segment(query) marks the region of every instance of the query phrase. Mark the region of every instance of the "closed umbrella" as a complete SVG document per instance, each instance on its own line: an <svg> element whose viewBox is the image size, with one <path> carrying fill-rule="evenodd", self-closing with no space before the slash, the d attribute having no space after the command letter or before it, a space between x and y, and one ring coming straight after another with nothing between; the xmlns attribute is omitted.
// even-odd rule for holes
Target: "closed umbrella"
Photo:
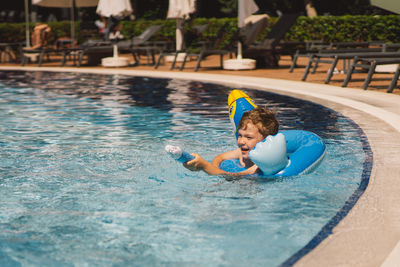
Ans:
<svg viewBox="0 0 400 267"><path fill-rule="evenodd" d="M120 18L125 17L132 14L133 10L131 5L130 0L99 0L96 12L98 14L105 17L111 17ZM114 44L113 57L102 58L102 65L106 67L112 67L125 66L129 64L128 59L123 57L118 57L118 48L117 44Z"/></svg>
<svg viewBox="0 0 400 267"><path fill-rule="evenodd" d="M239 40L238 47L237 58L224 61L224 69L235 69L233 70L242 69L251 69L255 68L255 61L251 59L242 59L242 45ZM254 1L255 0L238 0L238 27L241 28L245 26L245 19L250 16L257 11L258 11L258 7Z"/></svg>
<svg viewBox="0 0 400 267"><path fill-rule="evenodd" d="M75 19L74 8L77 7L90 7L97 6L99 0L32 0L32 4L35 5L47 7L49 7L70 8L71 12L71 37L72 45L74 45L75 35Z"/></svg>
<svg viewBox="0 0 400 267"><path fill-rule="evenodd" d="M395 13L400 14L400 1L398 0L371 0L371 4L373 5L381 8Z"/></svg>
<svg viewBox="0 0 400 267"><path fill-rule="evenodd" d="M195 6L195 0L169 0L169 10L168 8L167 18L171 18L176 19L177 26L176 31L176 50L178 51L182 49L183 41L183 20L190 18L190 14L195 12L196 11Z"/></svg>
<svg viewBox="0 0 400 267"><path fill-rule="evenodd" d="M253 0L239 0L238 3L238 27L241 28L245 26L245 19L250 16L257 11L258 11L258 7ZM241 42L238 42L238 54L237 58L242 60L242 46Z"/></svg>
<svg viewBox="0 0 400 267"><path fill-rule="evenodd" d="M96 13L104 17L108 18L112 17L113 19L109 20L107 28L107 33L105 37L108 38L108 33L112 30L113 26L117 26L118 19L131 15L133 11L130 1L131 0L99 0L98 7L97 5Z"/></svg>
<svg viewBox="0 0 400 267"><path fill-rule="evenodd" d="M133 11L130 1L131 0L99 0L97 7L96 13L97 13L102 16L107 17L125 17L130 15Z"/></svg>

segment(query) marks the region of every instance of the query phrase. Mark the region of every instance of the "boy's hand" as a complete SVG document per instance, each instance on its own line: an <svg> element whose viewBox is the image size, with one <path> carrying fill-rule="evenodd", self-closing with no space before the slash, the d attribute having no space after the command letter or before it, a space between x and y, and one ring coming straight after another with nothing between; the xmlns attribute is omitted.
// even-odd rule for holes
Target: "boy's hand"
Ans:
<svg viewBox="0 0 400 267"><path fill-rule="evenodd" d="M249 175L257 173L259 169L257 165L254 164L253 166L242 172L240 173L243 173L245 175Z"/></svg>
<svg viewBox="0 0 400 267"><path fill-rule="evenodd" d="M183 164L184 167L192 171L199 171L204 169L205 163L205 162L207 163L201 156L195 153L190 154L195 157L194 159Z"/></svg>

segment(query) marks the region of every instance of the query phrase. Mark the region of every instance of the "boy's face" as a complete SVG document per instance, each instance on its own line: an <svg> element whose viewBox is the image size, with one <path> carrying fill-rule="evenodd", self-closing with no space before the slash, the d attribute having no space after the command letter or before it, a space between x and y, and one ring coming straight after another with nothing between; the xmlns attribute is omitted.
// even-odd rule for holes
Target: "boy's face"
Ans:
<svg viewBox="0 0 400 267"><path fill-rule="evenodd" d="M242 155L243 159L248 159L250 150L252 150L256 144L264 139L263 135L259 132L258 128L253 124L252 123L248 123L244 128L239 129L238 136L238 145L241 150Z"/></svg>

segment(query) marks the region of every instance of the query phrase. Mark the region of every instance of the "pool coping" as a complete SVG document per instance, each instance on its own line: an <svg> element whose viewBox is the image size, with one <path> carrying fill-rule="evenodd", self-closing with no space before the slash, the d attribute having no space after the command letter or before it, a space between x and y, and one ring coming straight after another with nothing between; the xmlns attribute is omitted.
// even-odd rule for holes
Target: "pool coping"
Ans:
<svg viewBox="0 0 400 267"><path fill-rule="evenodd" d="M169 78L186 79L232 86L258 89L308 100L329 107L351 119L360 126L366 135L372 150L374 159L369 184L365 191L351 210L333 229L331 234L324 239L312 250L294 262L294 266L380 266L389 267L400 261L400 193L400 183L395 179L400 178L400 168L396 158L400 153L400 96L371 91L363 91L351 88L345 88L329 85L236 75L195 73L117 69L79 68L21 67L0 67L0 70L75 72L120 75L141 76L159 78Z"/></svg>

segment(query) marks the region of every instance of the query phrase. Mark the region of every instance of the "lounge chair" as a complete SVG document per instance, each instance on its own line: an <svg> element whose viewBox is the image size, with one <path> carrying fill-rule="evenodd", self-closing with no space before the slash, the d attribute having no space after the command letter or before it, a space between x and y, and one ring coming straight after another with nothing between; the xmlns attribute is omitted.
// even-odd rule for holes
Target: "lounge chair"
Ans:
<svg viewBox="0 0 400 267"><path fill-rule="evenodd" d="M396 64L400 64L400 52L384 52L374 55L368 55L371 57L367 57L367 55L359 56L355 57L352 65L347 74L346 78L343 83L341 87L346 87L351 79L351 77L357 67L363 68L364 69L368 69L368 73L366 77L362 88L366 90L368 86L372 79L372 77L375 72L377 66L381 65ZM399 75L399 67L397 67L397 70L387 91L388 92L392 92L397 82Z"/></svg>
<svg viewBox="0 0 400 267"><path fill-rule="evenodd" d="M280 42L284 36L295 23L300 14L296 13L297 14L283 14L272 28L265 38L260 44L254 45L250 45L243 50L243 57L248 58L254 58L258 61L258 65L271 65L276 66L278 65L279 57L282 53L287 53L288 48L279 47ZM292 50L294 54L295 51Z"/></svg>
<svg viewBox="0 0 400 267"><path fill-rule="evenodd" d="M112 47L112 43L110 41L98 40L89 40L75 48L69 48L63 50L63 55L61 63L61 66L65 66L68 57L72 57L74 61L74 66L75 64L79 67L81 67L84 56L87 58L87 65L92 66L97 65L101 62L101 58L112 56L113 51Z"/></svg>
<svg viewBox="0 0 400 267"><path fill-rule="evenodd" d="M306 56L310 58L312 63L314 64L312 72L314 74L319 64L320 63L331 63L335 61L330 59L329 60L331 54L349 53L356 52L377 52L382 51L382 48L377 47L371 48L369 42L333 42L326 46L321 45L318 51L313 52L309 52ZM349 64L349 62L345 59L343 62L343 69L346 69L346 63ZM323 54L326 56L320 56L312 57L317 54L319 55Z"/></svg>
<svg viewBox="0 0 400 267"><path fill-rule="evenodd" d="M162 50L159 54L159 56L155 65L155 69L157 69L162 61L164 60L166 56L170 55L174 55L174 58L170 67L170 70L174 69L179 55L188 52L188 47L187 42L194 38L199 39L205 31L209 26L209 24L205 24L203 25L199 25L193 26L193 31L184 30L183 35L183 42L182 49L180 50L176 50L176 43L173 43L165 45Z"/></svg>
<svg viewBox="0 0 400 267"><path fill-rule="evenodd" d="M292 64L290 68L289 72L293 72L294 68L297 66L297 62L298 58L303 57L310 58L311 55L324 52L324 50L331 50L335 49L338 51L346 49L352 49L367 48L371 46L377 47L381 47L385 45L382 41L360 42L333 42L328 44L323 42L321 39L316 41L306 41L306 46L304 50L298 50L295 54L292 59ZM314 67L316 69L318 64L315 64ZM385 48L382 49L385 50Z"/></svg>
<svg viewBox="0 0 400 267"><path fill-rule="evenodd" d="M302 80L305 81L307 77L310 72L311 67L313 67L311 73L315 73L319 63L327 63L331 64L325 82L327 84L329 83L332 77L339 60L343 60L343 69L345 72L347 68L346 64L350 69L350 61L354 59L357 56L373 57L377 55L378 57L381 53L390 52L398 49L395 47L387 47L383 45L380 47L365 47L364 42L362 42L359 48L350 47L352 48L327 49L323 49L316 53L311 53L309 56L309 60L306 67L303 75Z"/></svg>
<svg viewBox="0 0 400 267"><path fill-rule="evenodd" d="M387 91L388 93L392 93L395 88L397 85L399 79L400 73L400 64L399 64L396 71L394 75Z"/></svg>
<svg viewBox="0 0 400 267"><path fill-rule="evenodd" d="M325 43L321 40L306 40L308 41L304 41L304 47L297 49L295 53L292 58L292 63L289 72L293 72L294 68L297 67L297 62L300 57L305 57L309 58L311 54L319 53L322 50L329 46L330 45Z"/></svg>
<svg viewBox="0 0 400 267"><path fill-rule="evenodd" d="M77 48L73 49L65 50L63 57L62 65L65 64L66 58L69 54L74 54L78 56L78 66L81 66L84 56L88 57L87 58L87 65L97 65L101 63L101 59L107 57L111 57L113 54L113 42L109 41L99 40L88 40ZM118 51L124 53L132 53L136 61L138 61L138 47L147 44L153 35L163 27L160 25L154 25L149 27L140 35L132 38L128 40L124 40L117 42Z"/></svg>
<svg viewBox="0 0 400 267"><path fill-rule="evenodd" d="M24 66L30 60L38 60L38 66L42 66L41 65L46 54L49 58L49 54L55 52L61 52L47 46L51 31L51 28L46 24L37 24L34 28L31 36L32 46L28 47L21 48L21 65Z"/></svg>
<svg viewBox="0 0 400 267"><path fill-rule="evenodd" d="M152 63L151 64L155 64L155 53L160 51L165 44L165 42L150 42L150 40L157 32L161 30L162 25L152 25L147 28L143 33L138 36L133 37L130 44L131 48L131 52L136 63L139 64L140 60L140 55L145 53L147 57L148 64L150 64L150 59Z"/></svg>
<svg viewBox="0 0 400 267"><path fill-rule="evenodd" d="M233 45L237 43L237 41L241 41L243 49L244 48L245 49L256 42L257 38L264 32L268 25L269 21L269 17L265 14L262 14L258 15L252 15L245 19L245 26L237 31L238 32L234 35L238 36L232 38L232 43Z"/></svg>
<svg viewBox="0 0 400 267"><path fill-rule="evenodd" d="M223 66L223 55L229 54L232 58L232 54L237 51L236 44L240 41L243 47L247 47L256 41L260 34L265 30L268 25L268 21L269 17L263 13L259 15L253 15L247 18L246 18L244 27L236 31L231 38L230 42L221 49L218 47L220 43L224 38L224 33L227 26L228 25L224 25L217 34L217 35L213 41L209 43L203 43L203 47L201 48L199 53L190 53L186 56L195 57L199 58L198 59L195 69L196 72L200 66L202 60L206 57L210 55L220 55L220 63L221 69ZM184 67L187 57L185 57L181 66L180 69L181 71ZM174 62L171 68L173 69Z"/></svg>
<svg viewBox="0 0 400 267"><path fill-rule="evenodd" d="M188 58L197 57L197 62L195 68L197 72L200 67L201 61L205 58L210 55L220 55L220 67L223 68L223 56L227 54L231 54L231 50L226 47L220 48L221 44L225 38L226 30L228 26L228 22L219 29L215 37L211 41L207 42L203 42L199 52L198 53L190 52L188 48L179 70L183 70L185 65Z"/></svg>

